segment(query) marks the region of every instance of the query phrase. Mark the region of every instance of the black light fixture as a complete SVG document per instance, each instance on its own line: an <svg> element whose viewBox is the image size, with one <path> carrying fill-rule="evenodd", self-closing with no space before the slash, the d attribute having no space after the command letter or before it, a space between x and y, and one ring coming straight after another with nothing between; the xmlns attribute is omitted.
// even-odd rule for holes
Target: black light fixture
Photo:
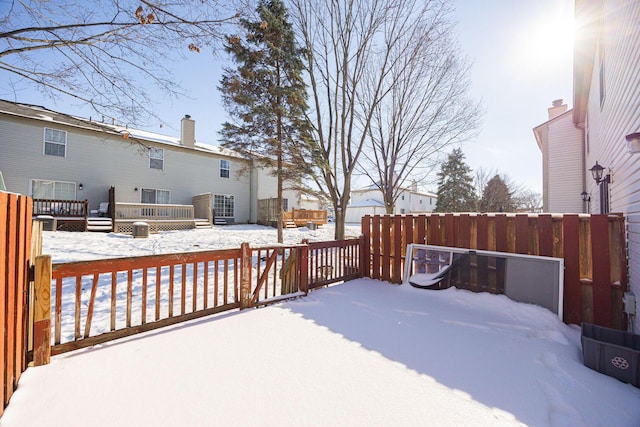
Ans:
<svg viewBox="0 0 640 427"><path fill-rule="evenodd" d="M589 194L585 191L584 190L581 194L582 201L586 203L586 202L590 202L591 199Z"/></svg>
<svg viewBox="0 0 640 427"><path fill-rule="evenodd" d="M610 183L610 174L607 174L603 179L603 173L605 169L603 166L599 165L599 164L596 160L596 164L590 169L593 179L597 182L595 183L600 184L601 182L605 182Z"/></svg>
<svg viewBox="0 0 640 427"><path fill-rule="evenodd" d="M584 206L583 208L585 213L589 214L591 210L591 199L590 194L585 191L583 191L582 193L581 191L581 196Z"/></svg>
<svg viewBox="0 0 640 427"><path fill-rule="evenodd" d="M83 190L83 184L81 183L80 182L78 186L79 190Z"/></svg>

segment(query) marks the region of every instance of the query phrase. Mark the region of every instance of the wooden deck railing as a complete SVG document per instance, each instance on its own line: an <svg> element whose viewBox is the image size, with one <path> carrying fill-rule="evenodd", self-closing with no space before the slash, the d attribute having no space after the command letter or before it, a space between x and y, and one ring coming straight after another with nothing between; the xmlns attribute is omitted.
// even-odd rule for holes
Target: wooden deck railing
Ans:
<svg viewBox="0 0 640 427"><path fill-rule="evenodd" d="M233 249L88 261L54 264L49 267L50 274L37 274L36 289L51 296L52 343L51 354L57 354L192 319L228 310L266 305L282 299L305 294L309 289L358 277L360 261L359 240L355 240L252 248L247 243L238 249Z"/></svg>
<svg viewBox="0 0 640 427"><path fill-rule="evenodd" d="M56 217L69 217L86 218L88 211L88 200L64 200L42 199L33 199L33 208L32 213L34 216L41 215L50 215Z"/></svg>
<svg viewBox="0 0 640 427"><path fill-rule="evenodd" d="M303 226L309 223L314 223L320 225L327 224L327 210L315 210L297 209L293 209L290 211L285 211L282 213L284 221L293 221L298 226Z"/></svg>
<svg viewBox="0 0 640 427"><path fill-rule="evenodd" d="M117 202L115 209L115 220L154 220L158 221L177 220L194 220L194 207L190 205L162 204L138 204Z"/></svg>
<svg viewBox="0 0 640 427"><path fill-rule="evenodd" d="M308 267L309 283L309 288L313 288L318 287L338 281L349 280L361 277L362 253L361 249L365 243L364 238L324 242L314 242L308 243L309 247L309 263Z"/></svg>

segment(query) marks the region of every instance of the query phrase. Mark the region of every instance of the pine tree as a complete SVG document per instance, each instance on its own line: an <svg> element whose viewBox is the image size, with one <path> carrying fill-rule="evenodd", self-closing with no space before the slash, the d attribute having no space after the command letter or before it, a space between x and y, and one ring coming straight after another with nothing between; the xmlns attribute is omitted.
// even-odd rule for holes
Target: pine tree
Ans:
<svg viewBox="0 0 640 427"><path fill-rule="evenodd" d="M449 155L446 161L441 165L441 169L438 173L438 183L436 212L470 212L475 210L476 202L475 192L473 184L473 179L471 175L471 169L464 161L465 157L461 149L455 148Z"/></svg>
<svg viewBox="0 0 640 427"><path fill-rule="evenodd" d="M512 212L516 210L516 204L513 195L505 181L497 174L488 181L483 191L483 192L479 207L482 212Z"/></svg>
<svg viewBox="0 0 640 427"><path fill-rule="evenodd" d="M310 130L305 114L307 107L306 85L302 76L303 67L301 56L304 52L296 46L294 34L286 8L281 0L266 1L261 0L256 8L257 19L253 21L246 19L240 20L244 33L243 38L237 35L229 36L225 48L236 64L237 68L225 68L220 86L225 106L233 121L224 123L221 133L223 146L252 157L263 167L273 168L278 179L277 199L282 207L284 182L298 182L307 171L302 168L305 163L301 160L307 153ZM278 224L278 241L283 242L282 219L279 215Z"/></svg>

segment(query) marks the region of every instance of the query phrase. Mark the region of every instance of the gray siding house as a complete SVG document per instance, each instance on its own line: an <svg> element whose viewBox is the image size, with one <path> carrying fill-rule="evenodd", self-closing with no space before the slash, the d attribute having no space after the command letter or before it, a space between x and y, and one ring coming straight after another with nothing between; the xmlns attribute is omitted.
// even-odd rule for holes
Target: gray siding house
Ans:
<svg viewBox="0 0 640 427"><path fill-rule="evenodd" d="M253 162L228 149L195 141L195 121L186 115L181 121L181 136L177 138L71 116L41 107L0 100L0 168L5 180L7 191L30 195L36 199L88 201L88 210L96 210L111 199L122 208L135 204L192 205L199 195L210 195L206 209L196 212L196 216L219 220L228 223L241 223L256 222L257 197L268 198L276 197L276 189L268 171L253 166ZM287 193L289 207L296 207L298 195Z"/></svg>

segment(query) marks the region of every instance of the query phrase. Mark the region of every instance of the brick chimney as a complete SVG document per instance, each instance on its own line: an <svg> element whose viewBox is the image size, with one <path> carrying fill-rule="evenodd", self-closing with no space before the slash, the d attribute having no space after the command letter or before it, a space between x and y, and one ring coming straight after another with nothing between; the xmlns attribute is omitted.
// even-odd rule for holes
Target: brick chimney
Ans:
<svg viewBox="0 0 640 427"><path fill-rule="evenodd" d="M181 132L180 141L183 146L187 147L194 148L195 142L195 121L191 119L191 115L185 115L185 117L181 119Z"/></svg>
<svg viewBox="0 0 640 427"><path fill-rule="evenodd" d="M567 111L567 105L563 104L563 100L561 99L557 99L552 102L552 107L548 108L548 110L549 120L550 120L562 114Z"/></svg>

